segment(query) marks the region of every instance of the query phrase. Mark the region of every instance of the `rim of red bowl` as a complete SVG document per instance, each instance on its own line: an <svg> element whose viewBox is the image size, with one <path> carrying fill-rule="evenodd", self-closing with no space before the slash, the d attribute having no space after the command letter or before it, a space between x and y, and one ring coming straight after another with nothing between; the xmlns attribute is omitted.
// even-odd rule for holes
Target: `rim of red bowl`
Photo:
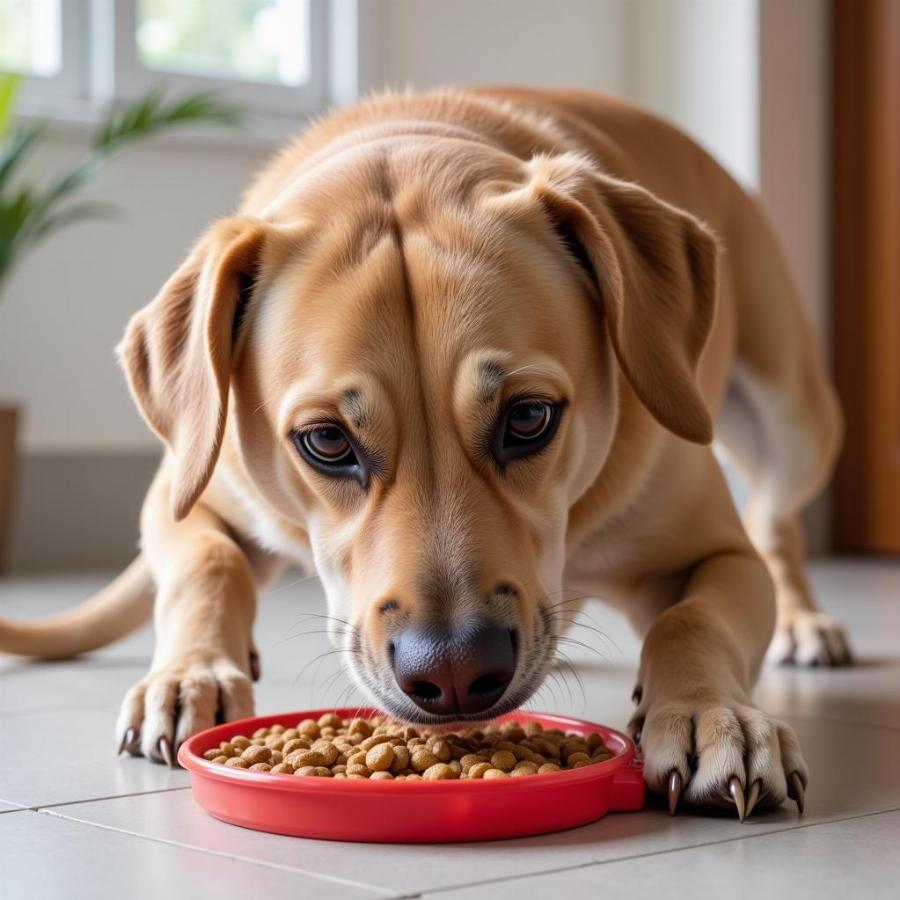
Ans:
<svg viewBox="0 0 900 900"><path fill-rule="evenodd" d="M624 734L607 726L568 716L537 712L514 712L498 718L495 722L518 721L553 721L553 727L595 731L618 742L619 748L609 760L578 769L561 771L525 779L452 779L433 781L422 780L397 782L391 780L349 779L273 776L266 772L255 772L213 763L202 756L205 746L207 750L228 737L243 733L252 725L254 730L274 724L284 724L286 720L317 719L324 714L333 713L343 718L367 718L383 714L373 708L350 708L305 710L253 717L218 725L192 736L179 749L178 762L191 773L229 783L239 783L264 789L298 791L306 790L396 792L440 789L458 791L479 785L476 790L495 790L506 791L524 788L548 787L562 783L571 784L590 781L611 775L624 768L638 762L633 742Z"/></svg>

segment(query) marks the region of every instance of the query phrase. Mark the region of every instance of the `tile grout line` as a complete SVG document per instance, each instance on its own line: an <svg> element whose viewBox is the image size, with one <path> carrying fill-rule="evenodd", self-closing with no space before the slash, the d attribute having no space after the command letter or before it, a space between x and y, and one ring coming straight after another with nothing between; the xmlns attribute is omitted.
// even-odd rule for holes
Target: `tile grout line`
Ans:
<svg viewBox="0 0 900 900"><path fill-rule="evenodd" d="M169 846L262 867L306 876L315 879L366 890L372 893L379 894L392 900L397 896L393 891L357 881L323 873L318 873L281 864L256 859L238 854L225 852L183 843L168 839L134 832L127 829L90 821L66 815L45 807L28 811L91 827L126 835L141 840L146 840Z"/></svg>
<svg viewBox="0 0 900 900"><path fill-rule="evenodd" d="M756 834L703 842L686 846L612 858L605 860L594 860L575 865L531 872L521 875L507 876L479 881L468 882L427 889L416 894L402 895L394 900L413 900L434 894L445 893L449 891L514 881L529 877L552 875L594 867L599 867L616 863L667 855L730 843L756 839L783 833L835 824L846 821L850 821L900 812L900 806L885 809L772 830Z"/></svg>
<svg viewBox="0 0 900 900"><path fill-rule="evenodd" d="M73 805L101 802L126 798L181 791L190 790L190 785L176 787L162 788L98 797L79 799L54 803L34 804L20 808L39 812L43 810Z"/></svg>

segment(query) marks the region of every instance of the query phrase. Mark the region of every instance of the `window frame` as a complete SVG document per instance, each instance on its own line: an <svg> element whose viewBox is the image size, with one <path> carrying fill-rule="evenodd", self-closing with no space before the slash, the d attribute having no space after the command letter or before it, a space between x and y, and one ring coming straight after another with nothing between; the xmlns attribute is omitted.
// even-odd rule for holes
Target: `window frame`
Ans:
<svg viewBox="0 0 900 900"><path fill-rule="evenodd" d="M89 0L57 0L60 11L61 44L60 48L61 58L60 70L54 75L42 75L31 72L23 72L22 95L24 99L39 102L53 100L86 100L89 94L88 45Z"/></svg>

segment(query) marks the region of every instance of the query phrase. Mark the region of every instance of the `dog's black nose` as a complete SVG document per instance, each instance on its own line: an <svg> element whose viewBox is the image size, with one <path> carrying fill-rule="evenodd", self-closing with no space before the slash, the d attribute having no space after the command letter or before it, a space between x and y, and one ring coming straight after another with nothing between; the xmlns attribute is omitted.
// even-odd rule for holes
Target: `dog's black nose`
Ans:
<svg viewBox="0 0 900 900"><path fill-rule="evenodd" d="M393 666L396 680L402 691L420 708L434 714L448 716L479 713L490 708L501 698L514 675L516 663L516 642L512 630L491 624L477 623L451 632L438 627L410 627L403 631L393 644Z"/></svg>

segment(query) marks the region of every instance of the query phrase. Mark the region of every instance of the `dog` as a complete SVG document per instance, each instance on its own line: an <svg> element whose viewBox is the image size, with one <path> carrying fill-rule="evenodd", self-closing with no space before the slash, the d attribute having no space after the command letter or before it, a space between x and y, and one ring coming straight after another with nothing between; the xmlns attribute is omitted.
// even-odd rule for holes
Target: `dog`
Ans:
<svg viewBox="0 0 900 900"><path fill-rule="evenodd" d="M253 714L251 681L259 672L252 636L257 594L289 561L318 574L327 594L332 637L346 651L352 676L375 705L401 720L429 725L483 721L517 708L536 691L553 663L562 628L582 597L600 597L622 610L643 639L630 731L640 743L648 786L670 801L735 809L740 817L792 797L802 809L809 774L793 730L754 707L750 693L766 653L799 664L839 665L850 660L842 627L815 608L805 574L800 512L828 481L841 438L841 415L795 286L758 204L699 146L663 120L614 98L575 90L483 88L379 95L316 122L272 161L248 190L237 214L213 224L152 302L133 316L118 351L134 400L166 451L141 513L141 554L117 580L78 609L46 621L0 625L0 649L43 657L68 657L108 643L153 617L158 638L150 672L126 695L116 730L121 749L172 765L173 750L198 729ZM711 446L714 435L746 475L751 495L741 521Z"/></svg>

